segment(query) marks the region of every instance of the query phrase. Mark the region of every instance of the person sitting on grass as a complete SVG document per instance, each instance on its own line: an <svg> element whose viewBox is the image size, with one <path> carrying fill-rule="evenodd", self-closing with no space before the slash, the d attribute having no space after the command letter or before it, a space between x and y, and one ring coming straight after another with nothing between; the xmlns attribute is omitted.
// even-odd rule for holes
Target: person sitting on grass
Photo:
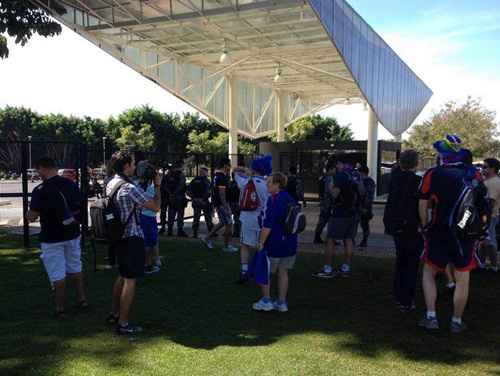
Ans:
<svg viewBox="0 0 500 376"><path fill-rule="evenodd" d="M275 310L281 312L288 312L287 298L289 283L288 271L293 269L295 263L298 243L297 235L289 235L284 232L283 221L286 215L288 205L292 203L296 205L296 201L285 191L287 182L286 176L281 173L275 173L268 178L268 190L271 196L267 202L265 214L258 249L258 253L255 257L256 261L264 259L265 263L259 263L265 267L269 265L271 273L275 274L278 273L279 299L274 302L271 300L270 289L271 285L269 275L261 279L256 277L256 282L260 284L263 296L259 301L253 304L253 310L260 311L270 311Z"/></svg>

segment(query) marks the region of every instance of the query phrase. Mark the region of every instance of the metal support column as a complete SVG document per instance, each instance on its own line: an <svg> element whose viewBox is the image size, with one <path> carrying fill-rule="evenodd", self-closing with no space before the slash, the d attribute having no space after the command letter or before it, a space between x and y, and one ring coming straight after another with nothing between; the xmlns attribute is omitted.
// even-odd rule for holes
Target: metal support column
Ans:
<svg viewBox="0 0 500 376"><path fill-rule="evenodd" d="M227 114L229 129L229 157L231 161L231 165L234 169L238 164L238 132L236 116L237 112L236 90L234 81L229 75L226 80L227 84Z"/></svg>
<svg viewBox="0 0 500 376"><path fill-rule="evenodd" d="M22 150L21 154L22 174L22 193L23 215L23 241L25 249L30 249L30 232L29 223L27 219L27 214L29 209L29 205L28 194L29 196L28 187L28 173L27 175L29 152L29 145L31 145L31 141L29 144L24 141L21 145Z"/></svg>
<svg viewBox="0 0 500 376"><path fill-rule="evenodd" d="M370 170L370 177L375 180L377 184L378 168L378 120L376 115L370 106L368 109L368 132L367 155L367 166Z"/></svg>
<svg viewBox="0 0 500 376"><path fill-rule="evenodd" d="M276 132L277 138L277 142L285 142L285 127L284 129L285 121L285 116L284 112L285 108L284 101L284 97L277 89L275 92L275 104L276 102L275 110L276 108L275 115Z"/></svg>

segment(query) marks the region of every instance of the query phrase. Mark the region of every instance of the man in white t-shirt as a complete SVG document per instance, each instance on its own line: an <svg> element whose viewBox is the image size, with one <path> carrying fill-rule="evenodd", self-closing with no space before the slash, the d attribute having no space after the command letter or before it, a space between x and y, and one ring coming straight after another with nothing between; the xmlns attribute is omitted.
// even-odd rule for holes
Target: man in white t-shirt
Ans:
<svg viewBox="0 0 500 376"><path fill-rule="evenodd" d="M492 215L490 224L488 237L482 247L484 252L484 256L489 258L491 263L489 269L494 272L498 272L497 255L498 246L496 228L499 220L500 208L500 179L499 175L500 165L500 161L496 159L492 158L484 160L483 169L483 173L485 177L484 183L488 190L488 195L492 205Z"/></svg>
<svg viewBox="0 0 500 376"><path fill-rule="evenodd" d="M240 279L236 282L242 284L249 280L247 275L250 250L257 247L259 243L261 227L267 201L269 196L266 177L272 173L272 161L271 156L265 156L254 160L251 165L251 172L247 173L244 169L239 168L235 170L235 180L241 192L241 196L240 204L242 204L240 217L241 225L241 233L240 235L241 249L240 255L241 265ZM256 196L258 199L258 207L254 210L245 210L241 201L246 199L244 197L247 187L251 182L254 184Z"/></svg>

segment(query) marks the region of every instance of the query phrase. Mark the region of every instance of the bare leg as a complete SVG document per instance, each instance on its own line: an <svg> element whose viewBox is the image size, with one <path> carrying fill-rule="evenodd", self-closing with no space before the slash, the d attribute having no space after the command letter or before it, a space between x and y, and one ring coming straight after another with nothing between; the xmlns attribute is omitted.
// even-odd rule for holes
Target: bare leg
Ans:
<svg viewBox="0 0 500 376"><path fill-rule="evenodd" d="M288 271L285 267L280 267L278 273L279 271L278 279L279 277L279 300L282 302L286 302L289 285L289 280Z"/></svg>
<svg viewBox="0 0 500 376"><path fill-rule="evenodd" d="M328 239L325 251L325 255L324 259L325 261L325 265L332 266L333 266L333 261L335 254L335 241L332 239Z"/></svg>
<svg viewBox="0 0 500 376"><path fill-rule="evenodd" d="M63 312L65 308L65 279L61 279L63 280L55 281L53 285L55 289L55 298L56 312Z"/></svg>
<svg viewBox="0 0 500 376"><path fill-rule="evenodd" d="M269 280L269 284L265 285L260 285L262 293L263 298L271 299L270 294L270 290L271 284Z"/></svg>
<svg viewBox="0 0 500 376"><path fill-rule="evenodd" d="M248 264L249 260L250 249L247 245L241 244L240 251L240 260L242 265L244 264Z"/></svg>
<svg viewBox="0 0 500 376"><path fill-rule="evenodd" d="M122 292L120 299L120 314L119 323L124 324L128 323L129 319L130 310L135 296L136 284L136 279L131 279L125 278L123 284Z"/></svg>
<svg viewBox="0 0 500 376"><path fill-rule="evenodd" d="M70 276L74 281L77 293L77 295L78 303L85 302L87 301L86 297L83 280L83 275L80 271L80 273L71 274Z"/></svg>
<svg viewBox="0 0 500 376"><path fill-rule="evenodd" d="M455 271L456 281L456 286L454 294L454 317L461 318L468 300L469 290L470 272L463 272Z"/></svg>
<svg viewBox="0 0 500 376"><path fill-rule="evenodd" d="M353 250L353 240L351 239L346 239L345 241L344 239L345 257L345 264L349 265L350 266L352 262Z"/></svg>
<svg viewBox="0 0 500 376"><path fill-rule="evenodd" d="M450 264L448 264L446 268L445 273L447 278L448 284L456 283L455 282L454 269L452 265Z"/></svg>
<svg viewBox="0 0 500 376"><path fill-rule="evenodd" d="M225 247L228 247L229 243L230 244L232 236L232 225L227 225L225 226L224 239L224 243Z"/></svg>
<svg viewBox="0 0 500 376"><path fill-rule="evenodd" d="M436 306L437 292L436 283L435 279L437 272L428 265L424 263L422 283L424 294L426 306L428 311L436 311Z"/></svg>
<svg viewBox="0 0 500 376"><path fill-rule="evenodd" d="M120 301L122 293L123 285L124 281L122 277L117 277L113 287L112 308L112 312L115 317L119 316L120 310Z"/></svg>

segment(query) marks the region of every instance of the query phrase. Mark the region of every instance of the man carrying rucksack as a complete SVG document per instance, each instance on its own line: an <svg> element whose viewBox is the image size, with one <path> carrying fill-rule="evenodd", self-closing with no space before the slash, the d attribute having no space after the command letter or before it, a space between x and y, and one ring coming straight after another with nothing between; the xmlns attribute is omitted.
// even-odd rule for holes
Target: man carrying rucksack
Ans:
<svg viewBox="0 0 500 376"><path fill-rule="evenodd" d="M464 163L465 152L461 147L460 139L456 136L448 136L445 140L436 142L434 146L440 156L441 165L427 171L421 184L419 210L421 224L424 229L425 239L423 279L423 287L427 311L423 318L418 325L428 330L439 330L439 324L436 314L436 276L438 272L444 272L449 263L455 268L456 285L453 298L454 310L450 325L450 332L457 334L463 332L467 327L461 319L468 299L470 271L476 267L476 252L479 240L485 236L489 219L488 215L485 188L473 167Z"/></svg>
<svg viewBox="0 0 500 376"><path fill-rule="evenodd" d="M330 194L325 188L333 182L333 176L335 173L335 161L331 159L327 161L325 168L325 173L319 180L319 190L320 208L320 212L317 225L315 231L314 244L322 244L324 243L321 237L322 232L328 223L330 217L332 205L332 199Z"/></svg>
<svg viewBox="0 0 500 376"><path fill-rule="evenodd" d="M186 194L186 178L183 172L183 165L182 161L179 161L174 164L172 169L168 173L166 177L166 190L169 202L168 213L168 227L167 236L173 236L173 230L174 222L177 221L177 236L182 237L187 237L187 234L183 231L184 223L184 214L187 203Z"/></svg>
<svg viewBox="0 0 500 376"><path fill-rule="evenodd" d="M212 187L212 203L218 216L219 222L216 226L214 226L207 236L200 239L209 249L213 249L214 245L210 238L223 228L224 228L224 243L223 252L232 253L238 252L238 248L233 246L231 243L233 219L232 218L232 212L227 199L227 196L230 180L229 176L231 167L229 158L225 158L219 162L217 170L215 172Z"/></svg>
<svg viewBox="0 0 500 376"><path fill-rule="evenodd" d="M360 204L360 222L361 228L363 232L363 236L362 240L357 247L363 249L367 247L367 243L370 233L370 222L373 218L373 204L375 196L376 187L376 183L369 175L370 171L367 166L362 165L358 170L361 176L362 183L365 190L365 194Z"/></svg>
<svg viewBox="0 0 500 376"><path fill-rule="evenodd" d="M113 155L113 170L116 174L112 180L107 184L106 191L108 199L108 203L105 214L106 220L110 220L116 213L119 217L107 226L108 236L112 239L116 239L116 251L119 268L119 275L113 286L112 311L106 320L110 324L117 324L116 330L118 334L129 335L142 331L141 327L130 324L129 317L131 306L135 296L136 286L136 279L144 276L145 255L144 234L140 225L140 210L143 208L157 212L161 209L161 194L160 190L161 178L157 174L154 179L154 199L148 199L140 188L135 185L131 179L135 172L135 163L133 155L126 152L119 152Z"/></svg>
<svg viewBox="0 0 500 376"><path fill-rule="evenodd" d="M348 172L344 171L345 165L342 159L338 159L336 165L336 172L332 179L329 183L326 191L331 195L333 202L331 214L328 225L327 244L325 254L325 263L322 269L318 272L313 274L313 277L329 279L335 277L337 274L333 268L333 260L335 253L335 241L343 241L345 258L343 263L340 268L340 274L345 277L350 276L353 250L353 240L356 236L357 230L359 200L360 198L359 185Z"/></svg>
<svg viewBox="0 0 500 376"><path fill-rule="evenodd" d="M241 246L240 253L241 269L239 283L245 283L248 279L247 275L250 249L258 247L262 223L262 219L269 194L265 177L272 173L272 160L270 155L252 160L251 169L251 174L246 174L244 170L240 169L235 171L235 179L241 192L240 197L240 219L242 225L240 239Z"/></svg>
<svg viewBox="0 0 500 376"><path fill-rule="evenodd" d="M415 172L418 164L418 153L413 150L408 150L401 153L399 166L391 174L389 192L383 218L386 234L393 236L396 252L396 258L393 287L395 300L401 312L406 313L415 309L415 295L418 271L423 244L423 240L419 231L419 217L418 210L420 178Z"/></svg>
<svg viewBox="0 0 500 376"><path fill-rule="evenodd" d="M203 212L208 232L210 232L213 226L212 219L212 214L210 208L210 201L209 203L211 183L208 176L209 170L203 166L200 170L199 176L195 177L188 186L187 190L187 194L191 199L192 206L194 214L193 215L193 223L192 227L193 231L193 238L198 238L198 234L200 219Z"/></svg>

